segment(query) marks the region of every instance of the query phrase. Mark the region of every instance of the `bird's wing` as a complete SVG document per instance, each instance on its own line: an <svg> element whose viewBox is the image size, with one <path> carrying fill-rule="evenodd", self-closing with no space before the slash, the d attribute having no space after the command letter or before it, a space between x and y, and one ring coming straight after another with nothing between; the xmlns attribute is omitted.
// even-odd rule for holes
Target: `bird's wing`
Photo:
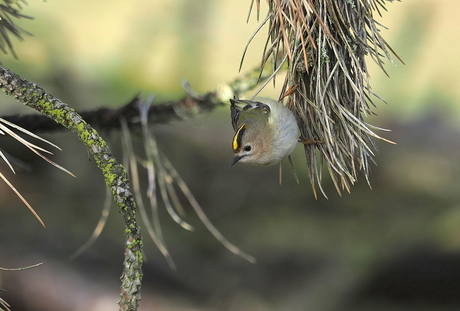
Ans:
<svg viewBox="0 0 460 311"><path fill-rule="evenodd" d="M267 114L271 111L269 106L263 103L258 101L242 100L235 98L234 99L230 99L231 105L231 113L232 125L235 131L238 127L238 122L239 116L242 111L252 110L256 110L252 112L254 113L258 113L262 112Z"/></svg>

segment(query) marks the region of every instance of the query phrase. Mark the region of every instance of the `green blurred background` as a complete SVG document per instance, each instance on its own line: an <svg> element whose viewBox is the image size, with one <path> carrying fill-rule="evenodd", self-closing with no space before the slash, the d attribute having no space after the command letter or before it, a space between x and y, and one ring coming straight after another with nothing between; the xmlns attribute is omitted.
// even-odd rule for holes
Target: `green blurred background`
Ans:
<svg viewBox="0 0 460 311"><path fill-rule="evenodd" d="M351 192L338 195L326 176L323 185L329 198L313 198L301 147L295 151L294 160L301 183L295 183L286 164L283 185L278 185L278 167L229 166L232 159L230 144L232 134L228 109L222 108L192 120L154 127L159 145L183 177L215 226L232 242L258 259L258 264L250 264L230 253L211 236L187 205L187 221L195 226L195 232L187 232L175 224L163 209L160 214L166 242L178 268L173 272L145 233L145 277L140 310L458 310L460 306L460 108L460 76L458 20L460 5L451 0L390 2L380 21L390 30L382 30L383 35L406 64L386 62L390 79L369 61L373 88L388 104L376 100L378 116L369 119L370 123L392 131L378 133L398 144L377 142L380 150L370 176L371 190L362 176ZM239 76L238 67L246 42L258 24L254 14L246 25L249 0L72 1L68 0L41 2L33 0L23 12L36 18L19 24L34 35L14 43L19 60L2 55L4 66L39 85L76 109L83 110L102 106L118 107L126 103L136 94L155 94L158 99L175 99L185 95L180 82L186 79L197 92L207 92ZM0 169L35 208L48 226L44 230L6 185L0 182L0 267L20 267L43 261L43 266L23 272L1 272L0 279L1 297L11 303L13 310L116 310L123 256L123 225L120 215L113 209L103 234L86 253L71 262L68 257L87 240L99 219L104 199L105 188L101 175L85 149L72 134L43 135L64 149L51 158L77 175L76 180L46 164L11 139L1 137L1 148L30 165L30 170L20 170L13 176L2 162ZM242 72L252 69L260 59L267 29L263 29L250 46ZM0 115L33 112L2 94ZM119 132L103 133L121 160ZM263 95L277 97L280 83L275 90L269 85ZM263 1L261 16L265 16L266 5Z"/></svg>

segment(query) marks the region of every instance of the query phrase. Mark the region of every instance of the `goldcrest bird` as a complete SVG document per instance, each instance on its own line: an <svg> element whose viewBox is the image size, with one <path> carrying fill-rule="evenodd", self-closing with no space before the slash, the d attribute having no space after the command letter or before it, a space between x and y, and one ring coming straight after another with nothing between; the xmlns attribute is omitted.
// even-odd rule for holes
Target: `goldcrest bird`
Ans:
<svg viewBox="0 0 460 311"><path fill-rule="evenodd" d="M231 166L238 162L259 165L273 165L278 163L284 158L290 155L294 149L298 140L298 126L295 118L291 111L280 102L269 98L258 97L251 100L230 99L231 105L231 111L232 125L235 131L232 143L232 148L235 155Z"/></svg>

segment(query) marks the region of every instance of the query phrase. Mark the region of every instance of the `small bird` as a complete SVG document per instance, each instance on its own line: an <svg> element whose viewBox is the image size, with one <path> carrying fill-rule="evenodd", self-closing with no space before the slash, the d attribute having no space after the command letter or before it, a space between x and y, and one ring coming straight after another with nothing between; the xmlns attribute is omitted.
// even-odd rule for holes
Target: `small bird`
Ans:
<svg viewBox="0 0 460 311"><path fill-rule="evenodd" d="M280 162L284 158L290 155L294 149L298 141L298 126L295 118L291 111L280 102L269 98L259 97L249 100L241 100L235 97L234 99L230 99L232 124L235 132L232 142L232 148L235 155L231 166L238 162L259 165L274 165Z"/></svg>

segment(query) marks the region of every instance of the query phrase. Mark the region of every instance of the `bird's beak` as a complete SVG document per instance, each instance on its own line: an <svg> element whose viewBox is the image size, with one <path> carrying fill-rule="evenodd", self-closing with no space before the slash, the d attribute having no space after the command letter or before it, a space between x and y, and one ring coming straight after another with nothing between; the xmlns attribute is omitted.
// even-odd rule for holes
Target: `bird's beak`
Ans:
<svg viewBox="0 0 460 311"><path fill-rule="evenodd" d="M235 156L231 164L231 167L239 161L242 157L243 156Z"/></svg>

